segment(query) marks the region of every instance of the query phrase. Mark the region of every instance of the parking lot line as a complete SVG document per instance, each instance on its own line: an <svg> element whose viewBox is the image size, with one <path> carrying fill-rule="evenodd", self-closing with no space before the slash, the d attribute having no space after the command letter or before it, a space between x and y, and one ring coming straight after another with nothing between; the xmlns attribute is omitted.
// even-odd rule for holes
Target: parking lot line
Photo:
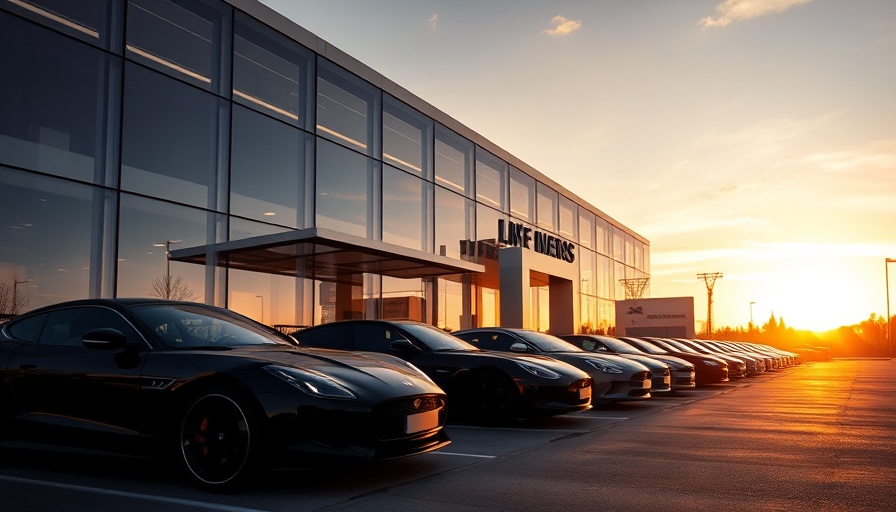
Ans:
<svg viewBox="0 0 896 512"><path fill-rule="evenodd" d="M491 459L496 458L496 456L488 455L473 454L461 453L449 452L439 451L429 452L434 455L441 455L458 456L467 457L482 458Z"/></svg>
<svg viewBox="0 0 896 512"><path fill-rule="evenodd" d="M0 475L0 480L18 483L57 488L74 491L122 497L187 506L198 509L214 510L226 512L264 512L262 510L205 502L138 493L134 493L100 488L60 483L42 480L36 480Z"/></svg>

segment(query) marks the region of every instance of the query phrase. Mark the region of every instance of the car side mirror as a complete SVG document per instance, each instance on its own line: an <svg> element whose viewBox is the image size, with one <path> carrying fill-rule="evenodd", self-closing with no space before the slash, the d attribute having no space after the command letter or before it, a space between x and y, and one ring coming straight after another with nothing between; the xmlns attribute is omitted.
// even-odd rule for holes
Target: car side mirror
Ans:
<svg viewBox="0 0 896 512"><path fill-rule="evenodd" d="M390 343L390 348L406 352L417 352L421 350L408 340L403 338L401 339L396 339Z"/></svg>
<svg viewBox="0 0 896 512"><path fill-rule="evenodd" d="M524 353L528 352L528 348L526 344L519 342L514 342L510 347L510 352Z"/></svg>
<svg viewBox="0 0 896 512"><path fill-rule="evenodd" d="M128 339L126 335L116 329L106 328L100 328L85 333L82 337L82 342L84 346L91 349L111 351L123 349L128 346Z"/></svg>

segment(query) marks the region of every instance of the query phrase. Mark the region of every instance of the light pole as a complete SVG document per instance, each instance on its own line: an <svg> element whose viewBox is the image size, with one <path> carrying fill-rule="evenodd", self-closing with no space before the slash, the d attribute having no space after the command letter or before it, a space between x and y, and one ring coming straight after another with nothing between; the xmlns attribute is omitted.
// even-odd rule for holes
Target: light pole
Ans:
<svg viewBox="0 0 896 512"><path fill-rule="evenodd" d="M22 281L18 281L16 277L14 277L14 281L13 294L11 306L10 313L14 314L18 314L20 312L18 311L20 304L18 298L17 289L18 285L26 283L30 281L27 277Z"/></svg>
<svg viewBox="0 0 896 512"><path fill-rule="evenodd" d="M166 251L166 264L165 287L165 298L170 300L171 296L170 269L170 246L173 244L179 243L183 240L167 240L163 243L157 243L152 246L159 247L165 247Z"/></svg>
<svg viewBox="0 0 896 512"><path fill-rule="evenodd" d="M889 357L893 359L893 351L892 334L891 323L890 308L889 291L888 268L888 264L892 262L896 262L896 259L892 258L885 258L885 275L887 310L886 318L887 332L887 337L889 352Z"/></svg>
<svg viewBox="0 0 896 512"><path fill-rule="evenodd" d="M261 295L256 295L256 297L261 299L261 323L264 323L264 297Z"/></svg>
<svg viewBox="0 0 896 512"><path fill-rule="evenodd" d="M753 327L753 305L757 302L753 301L752 300L749 304L750 306L750 329L749 329L752 333Z"/></svg>

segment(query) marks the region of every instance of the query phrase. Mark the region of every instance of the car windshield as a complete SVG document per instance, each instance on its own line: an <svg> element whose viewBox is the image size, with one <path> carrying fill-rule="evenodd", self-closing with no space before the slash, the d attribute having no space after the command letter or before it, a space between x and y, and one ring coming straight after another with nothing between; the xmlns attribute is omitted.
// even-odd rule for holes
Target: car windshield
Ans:
<svg viewBox="0 0 896 512"><path fill-rule="evenodd" d="M638 348L648 353L656 355L667 354L667 351L647 341L638 339L630 339L631 342Z"/></svg>
<svg viewBox="0 0 896 512"><path fill-rule="evenodd" d="M583 352L582 349L563 340L551 335L535 331L517 331L518 335L533 345L543 352L550 353L573 352Z"/></svg>
<svg viewBox="0 0 896 512"><path fill-rule="evenodd" d="M291 345L286 337L248 319L224 310L204 307L200 305L178 304L153 304L134 306L130 308L133 313L155 336L164 347L179 349L225 349L233 347L253 345L280 344Z"/></svg>
<svg viewBox="0 0 896 512"><path fill-rule="evenodd" d="M478 348L436 327L424 324L413 324L409 323L399 325L406 331L430 349L434 351L480 351Z"/></svg>
<svg viewBox="0 0 896 512"><path fill-rule="evenodd" d="M611 338L597 338L611 350L615 352L629 354L643 354L643 352L621 341Z"/></svg>

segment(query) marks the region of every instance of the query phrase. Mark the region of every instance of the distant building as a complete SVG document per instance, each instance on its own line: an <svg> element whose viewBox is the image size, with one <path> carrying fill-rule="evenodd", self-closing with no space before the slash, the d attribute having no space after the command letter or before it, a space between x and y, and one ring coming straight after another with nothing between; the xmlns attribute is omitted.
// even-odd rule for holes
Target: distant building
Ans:
<svg viewBox="0 0 896 512"><path fill-rule="evenodd" d="M31 308L84 297L163 296L225 306L266 323L291 328L347 318L405 315L449 329L502 324L562 332L612 329L615 300L624 296L619 279L649 277L649 242L471 129L269 8L253 0L94 0L90 1L0 0L0 226L0 283L16 283Z"/></svg>
<svg viewBox="0 0 896 512"><path fill-rule="evenodd" d="M694 297L673 297L666 298L629 299L616 302L616 335L638 337L646 336L653 337L684 338L691 339L696 337L695 330Z"/></svg>

